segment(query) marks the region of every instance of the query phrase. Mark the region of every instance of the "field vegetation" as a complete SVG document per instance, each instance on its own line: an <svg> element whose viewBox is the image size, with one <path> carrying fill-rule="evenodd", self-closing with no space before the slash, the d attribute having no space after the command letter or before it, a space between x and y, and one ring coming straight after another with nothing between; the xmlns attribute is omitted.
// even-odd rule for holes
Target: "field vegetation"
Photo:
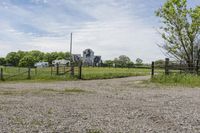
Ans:
<svg viewBox="0 0 200 133"><path fill-rule="evenodd" d="M82 78L83 80L102 79L119 78L133 76L141 76L150 75L150 69L144 68L118 68L100 67L83 67L82 70ZM49 68L36 68L38 69L32 68L31 71L31 80L35 81L40 81L59 80L77 80L78 78L78 69L79 68L75 67L75 76L70 76L69 72L65 74L61 75L56 75L56 69L53 67L51 72L51 67L47 67ZM4 77L5 81L25 80L27 80L28 74L28 68L16 67L3 67L4 73ZM71 69L68 67L64 69L66 70L64 71L68 71ZM61 68L60 71L62 74L64 68Z"/></svg>
<svg viewBox="0 0 200 133"><path fill-rule="evenodd" d="M174 73L169 75L161 74L156 75L150 80L154 83L158 83L164 85L173 85L192 87L200 87L200 76L192 74L186 74Z"/></svg>

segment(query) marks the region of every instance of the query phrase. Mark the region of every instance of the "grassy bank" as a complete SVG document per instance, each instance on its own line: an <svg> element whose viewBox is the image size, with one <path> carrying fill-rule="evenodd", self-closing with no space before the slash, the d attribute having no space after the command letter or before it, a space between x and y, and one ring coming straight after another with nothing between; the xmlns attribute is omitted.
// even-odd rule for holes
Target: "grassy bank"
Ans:
<svg viewBox="0 0 200 133"><path fill-rule="evenodd" d="M196 87L200 87L200 76L189 74L172 74L165 76L167 75L161 74L159 75L155 75L151 80L151 82L156 83L162 84L165 85L176 85L185 86Z"/></svg>
<svg viewBox="0 0 200 133"><path fill-rule="evenodd" d="M140 76L149 75L150 73L150 69L132 68L114 68L96 67L83 67L82 70L82 79L85 80L100 79L104 79L119 78L133 76ZM49 81L54 80L52 81L61 80L77 80L78 78L78 68L75 68L75 76L73 77L71 77L69 73L67 73L63 75L56 75L56 71L54 67L52 72L51 69L52 68L38 68L36 69L31 69L31 80L36 81ZM4 75L5 81L12 81L23 80L27 80L28 75L27 71L29 70L27 68L7 67L8 68L4 68ZM64 70L64 68L61 68L60 70L61 74ZM71 69L69 68L65 68L65 71L69 71Z"/></svg>

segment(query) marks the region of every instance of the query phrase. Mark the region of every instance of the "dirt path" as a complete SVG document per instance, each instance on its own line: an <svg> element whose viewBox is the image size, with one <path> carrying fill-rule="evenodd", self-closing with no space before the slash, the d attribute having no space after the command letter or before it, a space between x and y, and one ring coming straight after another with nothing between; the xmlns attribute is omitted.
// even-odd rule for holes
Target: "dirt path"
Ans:
<svg viewBox="0 0 200 133"><path fill-rule="evenodd" d="M116 133L123 132L131 133L156 132L200 132L200 89L196 88L163 88L142 81L150 78L145 76L146 77L134 77L118 79L102 80L80 81L55 82L53 83L8 83L0 84L0 132L64 132L68 133L97 132L112 132Z"/></svg>

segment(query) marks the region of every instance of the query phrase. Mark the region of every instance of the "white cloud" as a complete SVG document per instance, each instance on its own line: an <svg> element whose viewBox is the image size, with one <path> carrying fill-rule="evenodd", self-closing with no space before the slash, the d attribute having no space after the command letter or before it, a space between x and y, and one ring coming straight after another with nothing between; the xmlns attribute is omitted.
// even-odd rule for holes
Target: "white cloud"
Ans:
<svg viewBox="0 0 200 133"><path fill-rule="evenodd" d="M36 0L34 2L46 4L44 9L40 7L37 11L32 11L25 8L10 4L5 5L10 9L0 9L0 12L3 11L10 14L19 16L20 20L10 20L10 19L0 22L0 26L2 30L0 33L8 38L7 41L1 37L0 48L6 50L0 53L0 56L4 55L8 52L20 49L23 50L27 50L36 49L44 51L69 51L69 32L74 32L74 41L73 53L82 53L83 49L90 48L94 49L95 54L102 55L102 59L111 59L122 54L130 56L133 60L138 57L142 58L147 62L160 58L164 58L156 45L156 43L160 41L160 39L152 25L147 23L143 18L138 15L138 10L131 9L130 2L134 3L135 0L125 0L124 3L116 0L100 0L76 0L59 2L53 0L49 1L45 0ZM27 32L18 30L10 23L21 23L23 22L32 26L46 32L46 34ZM73 13L73 11L84 14L83 16ZM79 15L84 18L79 21ZM71 10L64 10L70 6ZM144 5L140 5L142 10ZM11 10L15 8L15 11Z"/></svg>

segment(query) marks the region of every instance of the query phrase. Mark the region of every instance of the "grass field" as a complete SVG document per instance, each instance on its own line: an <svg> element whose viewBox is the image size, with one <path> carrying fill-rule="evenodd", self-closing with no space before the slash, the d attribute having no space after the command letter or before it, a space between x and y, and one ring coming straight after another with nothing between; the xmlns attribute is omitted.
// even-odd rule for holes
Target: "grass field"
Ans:
<svg viewBox="0 0 200 133"><path fill-rule="evenodd" d="M146 69L130 68L101 68L85 67L87 68L83 68L83 76L82 74L83 79L102 79L115 78L119 78L133 76L140 76L149 75L150 73L150 69Z"/></svg>
<svg viewBox="0 0 200 133"><path fill-rule="evenodd" d="M150 73L150 69L134 68L115 68L95 67L83 67L82 70L82 78L83 80L102 79L119 78L133 76L140 76L149 75ZM56 75L56 69L54 68L51 69L53 70L52 72L50 67L48 68L43 68L31 69L31 79L34 80L46 81L51 80L77 80L78 78L78 68L75 68L75 76L73 77L71 77L69 73L61 75ZM27 80L28 74L28 68L8 67L3 67L5 81L25 80ZM60 73L63 73L64 71L68 71L70 70L69 66L68 68L63 68L60 68Z"/></svg>
<svg viewBox="0 0 200 133"><path fill-rule="evenodd" d="M157 83L165 85L177 85L182 86L195 87L199 87L200 85L200 76L199 76L192 74L186 74L172 73L174 74L166 75L162 74L156 75L150 80L154 83Z"/></svg>

